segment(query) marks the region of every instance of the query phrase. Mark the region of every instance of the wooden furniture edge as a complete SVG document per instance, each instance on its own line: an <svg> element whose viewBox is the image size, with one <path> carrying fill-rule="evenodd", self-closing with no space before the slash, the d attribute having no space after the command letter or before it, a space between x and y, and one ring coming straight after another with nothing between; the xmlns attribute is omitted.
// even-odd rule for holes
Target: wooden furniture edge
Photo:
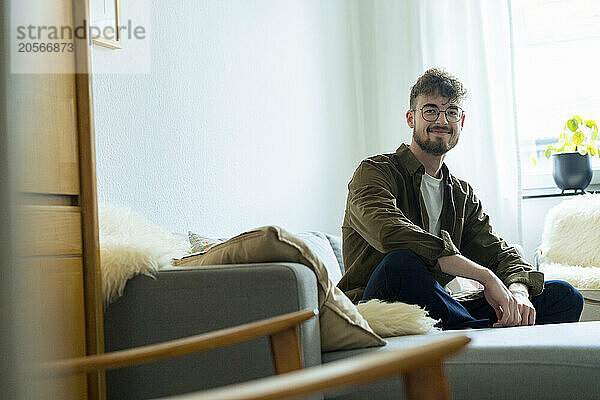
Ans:
<svg viewBox="0 0 600 400"><path fill-rule="evenodd" d="M99 239L96 170L95 139L91 50L91 44L86 31L84 38L74 39L75 63L76 112L78 136L78 147L80 170L80 199L83 254L84 289L84 301L86 321L86 354L91 355L104 353L104 338L103 313ZM87 375L88 383L88 399L93 400L105 400L105 378L104 371L93 371ZM90 0L74 0L72 4L73 20L73 27L86 26L86 22L90 20Z"/></svg>
<svg viewBox="0 0 600 400"><path fill-rule="evenodd" d="M422 368L434 372L426 375L429 379L440 375L437 368L441 368L443 359L463 349L472 340L466 336L461 335L408 349L385 351L376 351L346 359L332 362L327 364L289 373L216 389L176 396L162 398L162 400L259 400L279 399L312 394L329 390L364 384L398 374L407 375ZM427 381L431 386L439 387L438 382ZM443 392L440 396L426 398L447 398Z"/></svg>
<svg viewBox="0 0 600 400"><path fill-rule="evenodd" d="M301 352L301 346L297 326L295 326L270 335L270 342L276 374L281 374L301 369L304 367L303 364Z"/></svg>
<svg viewBox="0 0 600 400"><path fill-rule="evenodd" d="M296 328L301 323L318 315L318 310L303 310L212 332L147 346L97 355L49 362L42 364L36 368L36 374L44 376L50 376L72 374L97 370L106 370L156 361L163 359L176 357L200 351L218 348L274 334Z"/></svg>

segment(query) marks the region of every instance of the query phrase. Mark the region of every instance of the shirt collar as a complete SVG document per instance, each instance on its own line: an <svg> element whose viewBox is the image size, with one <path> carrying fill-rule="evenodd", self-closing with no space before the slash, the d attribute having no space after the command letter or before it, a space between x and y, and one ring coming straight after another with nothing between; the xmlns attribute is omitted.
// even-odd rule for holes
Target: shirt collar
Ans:
<svg viewBox="0 0 600 400"><path fill-rule="evenodd" d="M396 150L396 154L400 163L411 175L415 175L415 173L421 169L421 174L424 173L424 167L410 150L408 145L402 143L400 147ZM451 175L448 168L444 162L441 168L445 183L452 184Z"/></svg>

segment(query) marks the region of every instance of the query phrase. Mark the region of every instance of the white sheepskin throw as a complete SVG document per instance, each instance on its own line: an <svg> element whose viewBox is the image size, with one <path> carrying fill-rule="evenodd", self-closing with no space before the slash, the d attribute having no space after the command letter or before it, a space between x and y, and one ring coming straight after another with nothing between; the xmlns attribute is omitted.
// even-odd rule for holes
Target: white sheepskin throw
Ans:
<svg viewBox="0 0 600 400"><path fill-rule="evenodd" d="M570 265L565 265L553 263L541 264L540 269L544 274L545 280L563 280L568 282L575 287L579 289L600 289L600 267L585 267Z"/></svg>
<svg viewBox="0 0 600 400"><path fill-rule="evenodd" d="M360 313L365 319L374 332L383 337L390 337L417 334L423 334L440 328L433 327L438 321L428 316L428 312L416 305L411 305L399 302L392 303L388 303L378 300L370 300L366 302L357 304L357 308Z"/></svg>
<svg viewBox="0 0 600 400"><path fill-rule="evenodd" d="M162 266L169 265L172 258L182 256L190 252L190 245L186 237L178 237L166 230L157 226L127 207L115 205L100 205L98 213L103 301L106 306L121 295L128 280L136 275L142 274L153 277Z"/></svg>
<svg viewBox="0 0 600 400"><path fill-rule="evenodd" d="M574 265L584 267L600 267L600 195L586 194L587 195L576 196L572 199L564 201L551 209L546 217L542 239L541 249L546 262L559 264Z"/></svg>

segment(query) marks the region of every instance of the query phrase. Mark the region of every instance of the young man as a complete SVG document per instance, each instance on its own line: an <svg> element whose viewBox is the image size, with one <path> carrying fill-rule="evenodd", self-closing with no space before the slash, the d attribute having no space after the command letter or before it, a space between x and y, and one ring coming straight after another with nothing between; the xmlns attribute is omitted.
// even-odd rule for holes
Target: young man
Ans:
<svg viewBox="0 0 600 400"><path fill-rule="evenodd" d="M361 162L350 183L343 227L343 255L346 272L338 285L354 302L378 299L385 301L400 301L424 307L433 318L441 320L442 329L514 326L578 321L584 303L581 294L568 283L560 281L544 281L543 275L522 259L516 250L495 234L479 200L468 183L453 177L443 162L446 154L457 144L466 117L460 103L466 92L459 80L442 70L430 68L411 89L410 108L406 114L407 125L414 130L410 146L402 144L395 153L376 155ZM472 279L483 284L483 290L459 301L451 296L444 288L456 276Z"/></svg>

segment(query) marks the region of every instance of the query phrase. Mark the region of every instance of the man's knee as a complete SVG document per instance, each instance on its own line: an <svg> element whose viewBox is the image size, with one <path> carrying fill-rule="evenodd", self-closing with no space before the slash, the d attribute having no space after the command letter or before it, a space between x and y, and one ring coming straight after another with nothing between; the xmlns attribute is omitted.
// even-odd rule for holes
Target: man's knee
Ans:
<svg viewBox="0 0 600 400"><path fill-rule="evenodd" d="M382 262L393 264L399 264L397 263L415 265L421 264L426 265L423 261L417 254L410 250L403 249L399 250L394 250L386 254Z"/></svg>
<svg viewBox="0 0 600 400"><path fill-rule="evenodd" d="M554 298L563 302L576 314L580 315L583 309L584 301L582 294L569 283L561 280L551 280L545 282L545 287L544 291L552 294Z"/></svg>
<svg viewBox="0 0 600 400"><path fill-rule="evenodd" d="M388 301L401 301L411 304L418 304L424 307L431 296L431 292L435 287L435 281L431 272L428 267L420 257L412 251L408 250L395 250L386 254L384 258L372 274L368 282L363 296L363 300L368 300L372 298L377 298Z"/></svg>
<svg viewBox="0 0 600 400"><path fill-rule="evenodd" d="M414 274L407 274L407 272L415 268L413 265L417 262L417 268L420 268L418 263L423 261L418 258L414 252L407 250L398 250L387 253L383 259L372 273L366 286L362 300L369 300L373 298L377 298L386 301L396 301L396 299L402 289L403 283L414 281ZM425 269L424 265L421 269Z"/></svg>
<svg viewBox="0 0 600 400"><path fill-rule="evenodd" d="M380 265L386 266L386 269L393 270L393 274L400 274L408 278L414 279L420 276L431 276L429 269L425 263L417 254L410 250L401 249L403 250L395 250L387 253Z"/></svg>

